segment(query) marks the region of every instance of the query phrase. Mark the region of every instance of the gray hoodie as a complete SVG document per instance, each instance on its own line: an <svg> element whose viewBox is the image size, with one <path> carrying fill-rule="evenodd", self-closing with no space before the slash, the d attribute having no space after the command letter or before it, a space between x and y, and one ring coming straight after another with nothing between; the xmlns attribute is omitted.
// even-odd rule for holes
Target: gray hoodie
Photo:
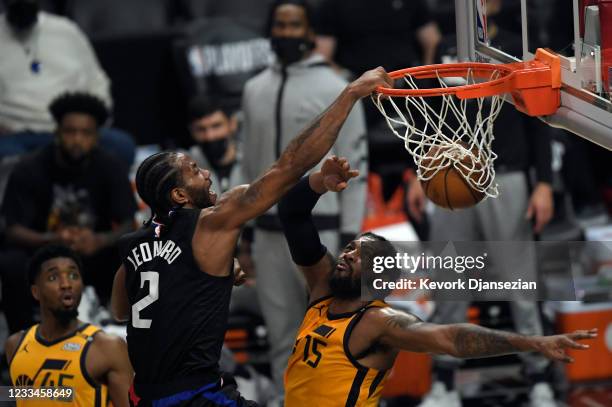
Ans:
<svg viewBox="0 0 612 407"><path fill-rule="evenodd" d="M244 124L243 129L243 154L242 166L246 182L251 182L277 160L278 156L285 148L308 124L325 110L338 96L348 83L335 73L320 55L314 54L306 59L288 66L284 72L280 65L276 64L268 68L247 82L243 95ZM340 233L353 234L360 232L365 209L367 169L368 159L365 121L362 106L359 101L355 106L346 121L335 144L330 153L346 157L354 169L359 169L361 175L352 181L346 190L338 194L325 194L319 201L313 212L315 222L320 230L339 229ZM280 230L280 224L276 216L277 210L275 206L256 222L257 226L269 230Z"/></svg>

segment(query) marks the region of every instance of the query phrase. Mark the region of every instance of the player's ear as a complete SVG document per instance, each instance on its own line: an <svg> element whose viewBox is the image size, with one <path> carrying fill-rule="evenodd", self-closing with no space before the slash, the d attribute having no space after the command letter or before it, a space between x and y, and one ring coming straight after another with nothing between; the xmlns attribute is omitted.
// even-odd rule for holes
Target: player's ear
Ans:
<svg viewBox="0 0 612 407"><path fill-rule="evenodd" d="M39 301L39 290L37 286L35 285L31 285L31 293L35 300L38 301Z"/></svg>
<svg viewBox="0 0 612 407"><path fill-rule="evenodd" d="M171 190L171 197L172 201L176 203L177 205L182 206L189 203L190 199L187 193L183 188L178 187Z"/></svg>

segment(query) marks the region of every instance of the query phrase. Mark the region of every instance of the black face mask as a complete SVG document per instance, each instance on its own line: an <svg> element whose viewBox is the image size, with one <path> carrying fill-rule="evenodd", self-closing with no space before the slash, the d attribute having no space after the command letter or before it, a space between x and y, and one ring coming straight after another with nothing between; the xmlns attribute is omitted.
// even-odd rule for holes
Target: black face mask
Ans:
<svg viewBox="0 0 612 407"><path fill-rule="evenodd" d="M294 37L271 37L271 47L283 65L289 65L302 59L306 53L314 48L314 43L306 38Z"/></svg>
<svg viewBox="0 0 612 407"><path fill-rule="evenodd" d="M211 141L198 143L203 152L210 164L213 168L217 168L221 167L221 161L224 157L227 151L229 141L228 137Z"/></svg>
<svg viewBox="0 0 612 407"><path fill-rule="evenodd" d="M7 8L7 20L14 29L18 31L24 31L33 27L36 23L38 18L39 6L38 1L21 1L17 0L9 4Z"/></svg>

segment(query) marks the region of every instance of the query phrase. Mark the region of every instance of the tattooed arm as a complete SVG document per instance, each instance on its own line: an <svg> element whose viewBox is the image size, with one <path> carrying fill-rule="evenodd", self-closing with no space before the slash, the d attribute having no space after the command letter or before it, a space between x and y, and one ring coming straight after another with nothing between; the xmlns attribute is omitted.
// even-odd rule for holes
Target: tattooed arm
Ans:
<svg viewBox="0 0 612 407"><path fill-rule="evenodd" d="M319 163L332 147L342 126L356 102L361 98L371 94L378 86L393 86L393 81L381 67L365 73L359 78L347 86L331 106L324 112L307 128L289 144L278 160L265 173L255 180L252 184L238 187L230 191L219 200L207 218L209 225L216 225L223 229L231 229L239 227L247 221L263 213L280 200L283 195L309 170Z"/></svg>
<svg viewBox="0 0 612 407"><path fill-rule="evenodd" d="M547 336L526 336L514 333L490 329L471 324L455 324L441 325L424 322L412 315L388 308L375 310L369 320L376 321L380 334L377 340L387 346L408 351L450 355L461 358L481 358L523 352L536 351L551 359L566 362L572 362L571 358L565 353L565 349L587 349L588 345L577 343L576 340L596 338L596 330L584 331L576 331L570 334Z"/></svg>

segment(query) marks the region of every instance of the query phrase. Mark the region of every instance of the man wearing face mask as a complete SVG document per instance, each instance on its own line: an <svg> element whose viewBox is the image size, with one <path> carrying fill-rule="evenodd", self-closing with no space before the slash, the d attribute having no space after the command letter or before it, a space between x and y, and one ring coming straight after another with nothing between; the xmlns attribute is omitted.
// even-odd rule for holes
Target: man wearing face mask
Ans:
<svg viewBox="0 0 612 407"><path fill-rule="evenodd" d="M312 29L312 12L304 0L277 0L271 5L267 33L270 37L272 48L277 57L275 63L247 83L243 95L244 139L242 164L247 182L273 163L292 138L331 103L346 83L327 63L323 57L313 52L315 35ZM307 305L306 287L303 278L292 262L277 214L277 207L273 208L256 220L252 255L256 270L257 292L268 331L273 379L279 393L283 392L283 373L293 346L293 340ZM321 231L322 240L336 250L342 241L348 242L360 231L365 208L367 168L367 143L362 104L358 104L349 116L331 153L347 158L353 168L360 169L360 178L339 196L328 195L321 199L314 211L315 222Z"/></svg>
<svg viewBox="0 0 612 407"><path fill-rule="evenodd" d="M7 222L5 251L0 252L0 272L3 278L2 285L3 293L17 298L23 292L25 259L36 249L50 243L61 243L69 246L83 257L87 272L84 276L86 283L94 286L102 301L109 298L112 285L112 275L108 273L119 265L116 242L120 236L133 228L133 218L136 208L134 197L129 183L126 166L118 159L103 149L97 147L100 127L106 120L108 113L102 101L91 95L79 93L68 93L55 99L49 109L57 124L54 142L24 157L16 166L10 175L1 212ZM27 315L21 318L9 318L9 327L12 332L28 324ZM28 295L23 295L16 303L21 305ZM22 306L18 312L27 313L28 306ZM7 287L4 278L14 282L14 290L10 283Z"/></svg>
<svg viewBox="0 0 612 407"><path fill-rule="evenodd" d="M234 138L237 127L236 118L232 116L212 97L200 95L191 100L188 107L189 121L189 130L192 140L195 144L189 149L189 155L195 160L199 167L211 169L211 179L221 193L234 186L242 184L238 158L239 158L236 142Z"/></svg>
<svg viewBox="0 0 612 407"><path fill-rule="evenodd" d="M59 94L68 91L79 91L97 95L109 108L112 104L109 79L100 66L90 43L80 29L70 20L40 10L39 0L3 0L6 10L0 17L0 100L0 158L27 153L52 141L55 124L46 106ZM129 135L115 128L104 128L100 135L101 144L115 153L129 165L133 160L135 144Z"/></svg>

